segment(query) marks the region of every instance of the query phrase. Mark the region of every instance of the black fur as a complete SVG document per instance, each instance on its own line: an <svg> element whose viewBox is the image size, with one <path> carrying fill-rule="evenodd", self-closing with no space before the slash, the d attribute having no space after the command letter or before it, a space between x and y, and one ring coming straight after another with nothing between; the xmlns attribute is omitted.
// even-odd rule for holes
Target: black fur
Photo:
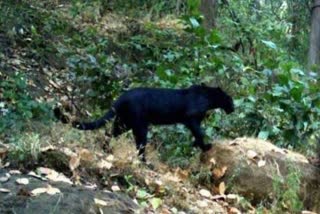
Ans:
<svg viewBox="0 0 320 214"><path fill-rule="evenodd" d="M130 90L121 95L115 102L110 110L101 118L93 122L86 123L80 122L72 122L73 127L83 130L91 130L99 128L103 126L115 116L112 135L116 137L126 131L131 129L135 138L137 148L140 154L144 160L144 148L147 142L147 135L149 124L163 125L181 123L185 125L192 133L195 138L194 145L200 147L204 152L212 147L204 143L203 136L200 125L205 116L206 112L211 109L221 108L228 114L234 111L233 101L231 97L218 87L216 88L195 85L185 89L172 89L138 88ZM63 122L67 121L61 115L55 108L55 114L57 118Z"/></svg>

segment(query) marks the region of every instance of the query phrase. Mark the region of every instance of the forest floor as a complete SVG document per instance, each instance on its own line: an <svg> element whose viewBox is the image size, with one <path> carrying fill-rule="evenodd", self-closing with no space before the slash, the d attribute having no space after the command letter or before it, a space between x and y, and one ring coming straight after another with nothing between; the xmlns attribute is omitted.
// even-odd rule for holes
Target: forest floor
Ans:
<svg viewBox="0 0 320 214"><path fill-rule="evenodd" d="M243 203L240 196L233 194L225 194L225 187L221 186L217 189L208 189L198 183L195 179L191 179L191 169L171 168L157 160L156 152L149 146L147 158L150 165L143 163L138 159L133 142L126 137L111 141L113 153L105 153L97 146L89 145L65 144L60 141L41 148L37 162L28 160L18 161L10 159L10 148L6 145L1 145L0 153L2 158L3 164L0 169L0 194L3 199L0 203L0 212L32 213L35 208L41 213L49 212L58 213L68 213L78 210L83 213L118 213L122 211L128 213L240 213L240 210L254 213L254 208L247 202ZM57 129L68 130L60 125L56 125ZM91 137L95 134L90 132Z"/></svg>
<svg viewBox="0 0 320 214"><path fill-rule="evenodd" d="M57 124L52 126L46 136L48 144L35 148L37 156L36 161L29 159L19 160L11 154L17 151L6 144L0 144L0 206L1 213L34 213L34 208L40 213L161 213L270 213L274 213L273 207L265 208L261 205L263 200L278 200L277 190L273 189L277 177L284 179L284 196L292 172L289 168L294 162L296 166L301 165L300 170L303 174L303 181L310 179L306 184L304 192L304 197L311 209L315 210L319 209L319 204L314 198L319 196L319 192L314 188L320 184L314 177L320 174L319 170L310 164L303 155L278 148L270 143L258 140L244 138L216 143L212 150L203 155L188 168L170 167L159 160L157 151L150 143L147 148L147 164L139 160L133 141L127 135L110 141L111 152L106 152L101 149L101 144L79 144L73 137L74 142L63 140L78 134L87 139L97 138L102 132L89 132L82 134L77 130L70 131L71 127L61 124Z"/></svg>

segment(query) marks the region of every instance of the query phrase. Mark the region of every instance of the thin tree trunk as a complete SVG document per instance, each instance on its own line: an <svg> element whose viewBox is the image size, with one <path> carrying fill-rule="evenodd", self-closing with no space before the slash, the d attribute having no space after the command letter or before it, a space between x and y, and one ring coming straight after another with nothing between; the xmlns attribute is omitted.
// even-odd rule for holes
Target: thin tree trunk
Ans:
<svg viewBox="0 0 320 214"><path fill-rule="evenodd" d="M314 4L312 8L311 23L310 43L309 46L309 66L311 67L315 65L319 66L320 58L320 0L314 0ZM320 72L319 68L318 71L319 72Z"/></svg>
<svg viewBox="0 0 320 214"><path fill-rule="evenodd" d="M296 12L299 11L299 4L302 4L299 2L292 1L289 7L290 7L290 14L289 20L291 23L292 24L291 31L292 38L290 43L289 46L289 51L291 52L295 51L296 48L299 41L298 38L298 34L300 29L299 28L299 13Z"/></svg>
<svg viewBox="0 0 320 214"><path fill-rule="evenodd" d="M200 9L200 10L204 16L204 25L205 29L209 30L215 27L216 25L216 16L217 12L218 2L217 0L201 0Z"/></svg>

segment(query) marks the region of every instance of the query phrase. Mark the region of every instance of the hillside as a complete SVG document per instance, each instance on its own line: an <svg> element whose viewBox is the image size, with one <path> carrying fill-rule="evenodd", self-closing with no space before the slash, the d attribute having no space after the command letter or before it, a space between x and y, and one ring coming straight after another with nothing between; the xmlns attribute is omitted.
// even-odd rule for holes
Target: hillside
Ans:
<svg viewBox="0 0 320 214"><path fill-rule="evenodd" d="M290 28L292 22L288 7L285 13L272 5L259 9L259 13L248 13L253 6L244 2L239 8L236 1L221 1L219 8L219 21L209 30L203 26L205 17L199 10L199 1L101 1L32 1L0 1L0 139L0 213L69 213L302 213L320 213L319 153L320 105L319 76L316 69L309 75L302 54L307 48L305 30L293 32ZM193 85L204 85L221 88L232 97L235 109L233 113L227 114L222 110L210 110L202 123L204 140L213 145L209 151L203 152L191 144L194 138L188 129L180 124L171 126L151 126L147 137L146 162L141 161L137 154L134 137L131 131L115 138L111 136L112 124L108 123L101 129L90 131L77 130L70 125L75 121L91 121L102 116L122 93L135 87L169 88L187 88ZM57 106L69 120L64 124L56 119L53 111ZM297 27L304 27L304 23L296 22Z"/></svg>

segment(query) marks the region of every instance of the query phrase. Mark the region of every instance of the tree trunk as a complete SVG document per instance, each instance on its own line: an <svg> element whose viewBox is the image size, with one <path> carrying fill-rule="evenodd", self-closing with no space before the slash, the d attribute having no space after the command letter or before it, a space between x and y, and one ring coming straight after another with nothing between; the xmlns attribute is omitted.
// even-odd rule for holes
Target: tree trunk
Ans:
<svg viewBox="0 0 320 214"><path fill-rule="evenodd" d="M299 4L302 4L299 2L291 1L290 5L289 3L290 12L289 21L290 21L292 25L291 29L291 33L292 37L291 41L289 45L289 50L291 53L296 50L296 48L299 43L298 34L300 30L299 23L299 19L302 19L298 16L302 14L297 13L298 10L299 12Z"/></svg>
<svg viewBox="0 0 320 214"><path fill-rule="evenodd" d="M320 0L314 0L314 4L312 8L311 23L310 43L309 50L309 65L310 67L314 65L315 65L319 66L320 58L319 59L320 49Z"/></svg>
<svg viewBox="0 0 320 214"><path fill-rule="evenodd" d="M216 25L216 17L218 5L218 1L216 0L201 0L200 9L200 10L204 16L204 25L205 29L209 30L215 27Z"/></svg>

